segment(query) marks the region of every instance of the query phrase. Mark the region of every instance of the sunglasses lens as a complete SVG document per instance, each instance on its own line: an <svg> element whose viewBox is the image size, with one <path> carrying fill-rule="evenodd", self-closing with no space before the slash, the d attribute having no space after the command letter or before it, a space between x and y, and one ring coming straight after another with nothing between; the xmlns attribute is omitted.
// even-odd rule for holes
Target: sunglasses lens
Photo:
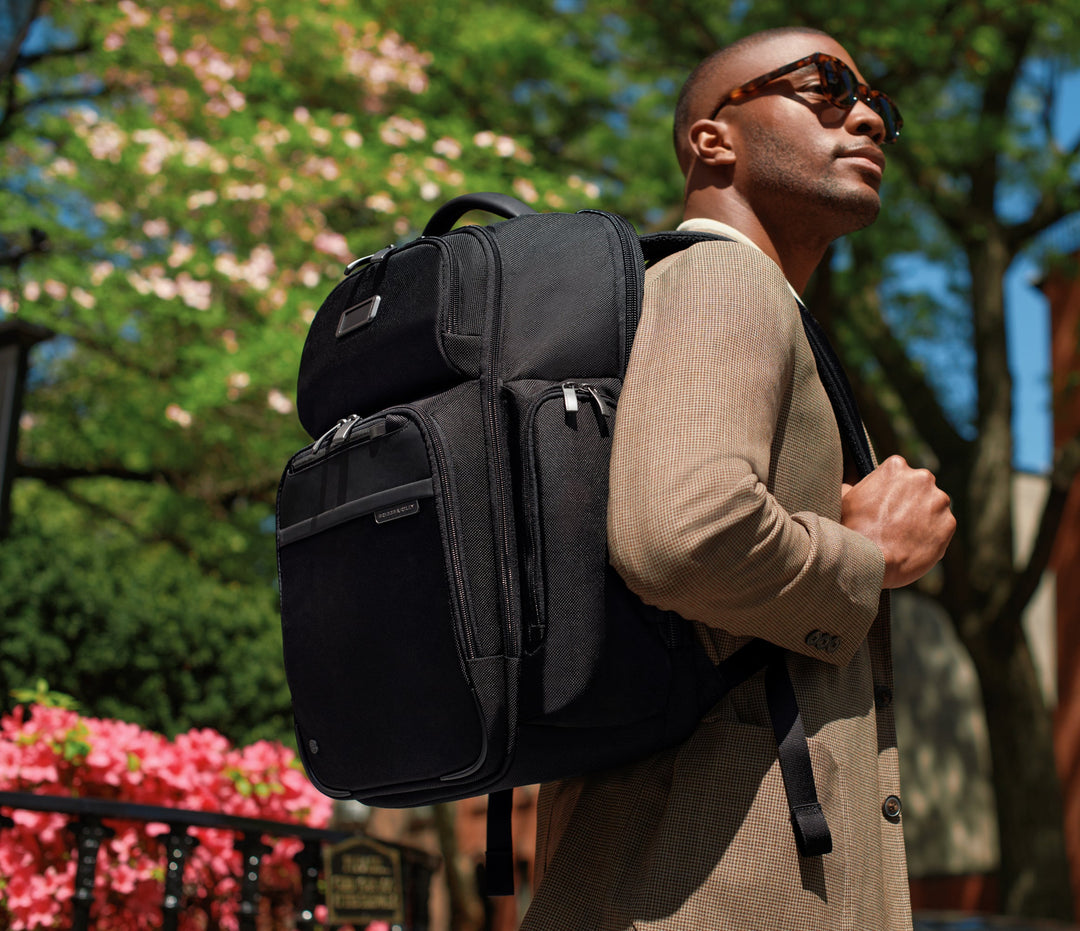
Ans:
<svg viewBox="0 0 1080 931"><path fill-rule="evenodd" d="M884 123L886 143L895 142L903 125L898 108L887 95L860 86L853 72L842 62L835 60L818 62L819 73L828 98L833 105L846 109L852 109L861 96L880 117Z"/></svg>
<svg viewBox="0 0 1080 931"><path fill-rule="evenodd" d="M852 108L856 102L855 91L856 82L854 74L841 61L825 61L819 63L819 73L828 96L831 103L842 108Z"/></svg>
<svg viewBox="0 0 1080 931"><path fill-rule="evenodd" d="M879 92L873 92L870 97L869 103L872 108L882 119L885 130L885 142L890 143L895 141L898 137L902 122L899 111L890 98Z"/></svg>

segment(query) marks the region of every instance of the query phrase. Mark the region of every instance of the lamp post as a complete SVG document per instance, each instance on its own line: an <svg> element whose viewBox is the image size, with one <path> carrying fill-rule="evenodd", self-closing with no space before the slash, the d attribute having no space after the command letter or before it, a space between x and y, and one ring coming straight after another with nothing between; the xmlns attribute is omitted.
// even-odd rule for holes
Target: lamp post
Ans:
<svg viewBox="0 0 1080 931"><path fill-rule="evenodd" d="M10 517L10 493L15 471L18 433L29 349L54 335L50 329L15 319L0 320L0 540L6 536ZM9 0L0 6L0 81L8 78L16 66L20 47L41 7L41 0ZM31 234L31 246L27 249L15 249L0 255L0 266L11 266L17 271L22 260L31 253L45 251L48 245L43 233L33 230ZM8 245L1 237L0 245Z"/></svg>
<svg viewBox="0 0 1080 931"><path fill-rule="evenodd" d="M10 515L10 493L16 467L16 455L19 425L29 352L34 345L55 335L48 328L18 320L0 320L0 540L7 535Z"/></svg>

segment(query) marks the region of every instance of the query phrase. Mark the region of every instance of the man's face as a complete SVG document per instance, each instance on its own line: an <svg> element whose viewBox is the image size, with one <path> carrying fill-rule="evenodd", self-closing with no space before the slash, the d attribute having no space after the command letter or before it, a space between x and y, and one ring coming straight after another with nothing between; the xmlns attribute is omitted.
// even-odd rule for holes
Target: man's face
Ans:
<svg viewBox="0 0 1080 931"><path fill-rule="evenodd" d="M727 122L736 157L732 182L748 206L767 225L777 222L792 227L814 227L834 237L872 223L880 207L878 192L885 166L880 144L885 129L879 116L860 100L850 111L834 106L822 96L817 69L812 65L775 80L748 97L726 105L715 118ZM837 42L821 36L799 34L780 37L749 49L724 71L722 95L772 69L821 51L844 61L863 80L850 57Z"/></svg>

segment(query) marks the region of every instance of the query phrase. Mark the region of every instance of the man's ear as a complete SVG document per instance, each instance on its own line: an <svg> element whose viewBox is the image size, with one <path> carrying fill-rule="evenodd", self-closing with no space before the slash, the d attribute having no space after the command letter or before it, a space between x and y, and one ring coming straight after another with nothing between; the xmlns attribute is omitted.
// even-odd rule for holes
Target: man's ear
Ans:
<svg viewBox="0 0 1080 931"><path fill-rule="evenodd" d="M724 120L701 119L692 124L688 132L690 146L698 161L706 165L717 167L732 165L735 161L735 152L731 145L731 136L729 124Z"/></svg>

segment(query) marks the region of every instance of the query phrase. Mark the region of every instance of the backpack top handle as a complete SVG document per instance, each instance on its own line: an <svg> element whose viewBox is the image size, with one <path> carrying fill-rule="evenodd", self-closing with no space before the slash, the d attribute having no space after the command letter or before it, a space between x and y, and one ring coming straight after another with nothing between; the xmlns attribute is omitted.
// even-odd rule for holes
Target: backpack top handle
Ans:
<svg viewBox="0 0 1080 931"><path fill-rule="evenodd" d="M507 219L538 212L519 199L505 194L492 192L481 192L462 195L449 200L433 214L423 231L423 236L436 236L449 232L460 218L472 210L482 210Z"/></svg>

